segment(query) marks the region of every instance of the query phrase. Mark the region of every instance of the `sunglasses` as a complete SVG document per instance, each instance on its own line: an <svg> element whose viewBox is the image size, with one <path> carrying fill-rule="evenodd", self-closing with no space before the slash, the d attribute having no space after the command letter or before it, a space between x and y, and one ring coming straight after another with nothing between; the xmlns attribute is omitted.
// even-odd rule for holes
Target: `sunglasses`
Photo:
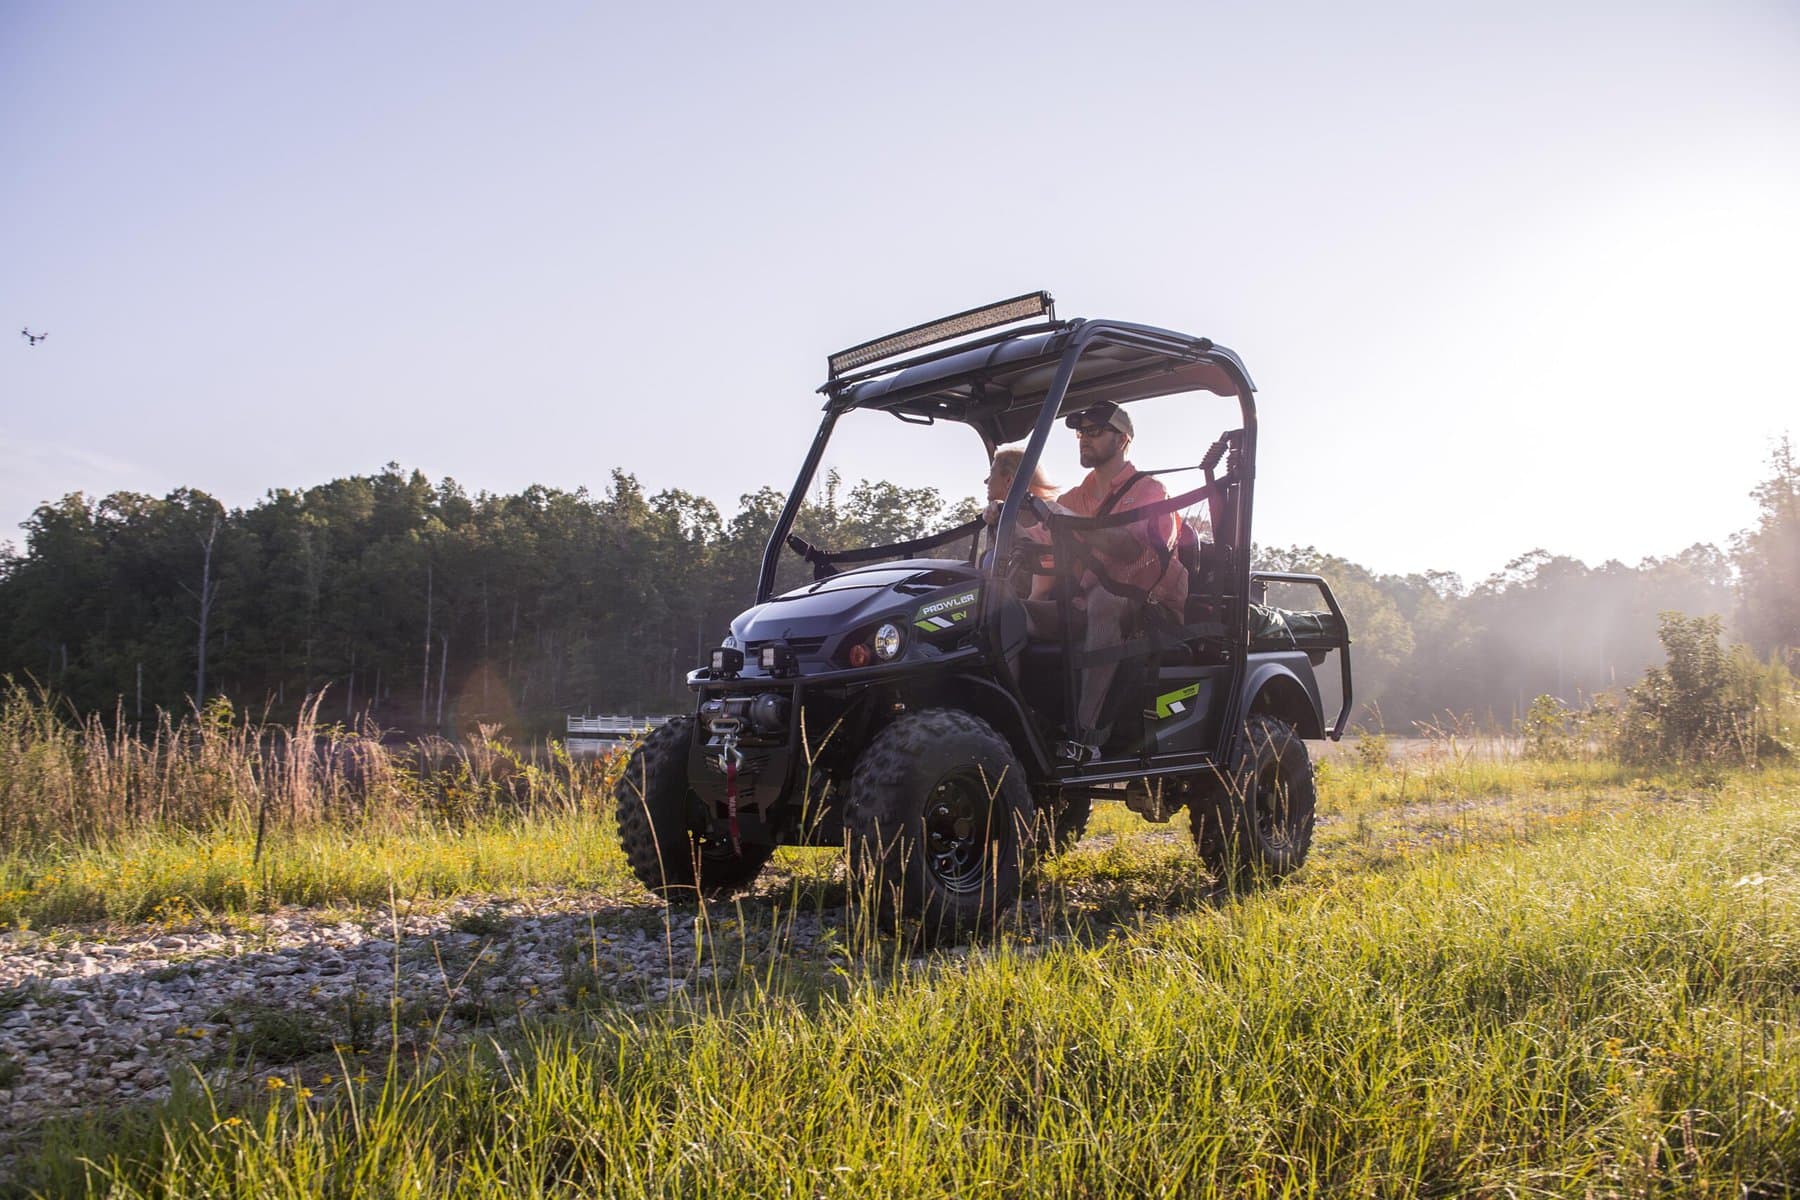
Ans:
<svg viewBox="0 0 1800 1200"><path fill-rule="evenodd" d="M1111 426L1105 425L1089 426L1078 427L1075 431L1078 439L1093 439L1108 433L1116 432Z"/></svg>

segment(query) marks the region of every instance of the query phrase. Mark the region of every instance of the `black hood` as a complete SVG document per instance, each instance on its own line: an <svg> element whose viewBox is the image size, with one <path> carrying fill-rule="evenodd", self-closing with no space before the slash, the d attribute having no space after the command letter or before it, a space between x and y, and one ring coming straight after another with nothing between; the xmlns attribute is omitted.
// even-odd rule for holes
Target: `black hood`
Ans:
<svg viewBox="0 0 1800 1200"><path fill-rule="evenodd" d="M842 644L885 617L908 629L919 611L940 596L974 588L982 577L979 571L963 560L913 560L880 564L848 571L788 592L743 612L731 624L731 633L753 665L756 652L764 643L781 642L793 649L804 668L822 669L832 662Z"/></svg>

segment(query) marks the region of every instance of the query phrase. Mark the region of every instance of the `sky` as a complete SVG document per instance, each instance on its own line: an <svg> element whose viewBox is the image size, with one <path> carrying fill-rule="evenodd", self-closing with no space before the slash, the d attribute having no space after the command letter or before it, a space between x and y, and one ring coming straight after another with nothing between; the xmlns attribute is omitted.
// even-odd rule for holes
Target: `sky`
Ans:
<svg viewBox="0 0 1800 1200"><path fill-rule="evenodd" d="M606 488L613 468L712 498L729 517L744 491L790 484L816 425L826 354L910 324L1043 287L1062 316L1127 318L1206 336L1241 353L1259 389L1258 542L1314 545L1383 572L1454 570L1476 581L1536 547L1595 563L1673 554L1748 527L1774 438L1799 432L1800 4L1328 4L491 5L0 4L0 318L50 337L0 339L0 538L21 547L34 506L67 494L202 488L230 506L396 463L479 490ZM894 435L849 444L831 460L844 474L977 494L980 465ZM1132 457L1160 467L1170 448L1140 436Z"/></svg>

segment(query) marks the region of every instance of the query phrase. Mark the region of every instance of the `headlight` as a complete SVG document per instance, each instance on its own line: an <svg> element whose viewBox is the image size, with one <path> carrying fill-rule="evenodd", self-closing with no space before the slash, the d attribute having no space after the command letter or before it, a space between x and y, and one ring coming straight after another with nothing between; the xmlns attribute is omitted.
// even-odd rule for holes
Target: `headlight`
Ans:
<svg viewBox="0 0 1800 1200"><path fill-rule="evenodd" d="M884 623L877 629L873 641L873 645L878 657L884 661L889 661L898 656L902 648L902 632L895 624Z"/></svg>

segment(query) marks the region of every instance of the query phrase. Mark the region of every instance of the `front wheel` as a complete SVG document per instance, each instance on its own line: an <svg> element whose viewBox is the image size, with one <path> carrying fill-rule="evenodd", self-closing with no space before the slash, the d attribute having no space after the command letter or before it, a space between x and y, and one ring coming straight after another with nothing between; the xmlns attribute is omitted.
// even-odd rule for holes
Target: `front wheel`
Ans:
<svg viewBox="0 0 1800 1200"><path fill-rule="evenodd" d="M1246 723L1238 770L1216 780L1190 803L1191 828L1202 862L1222 883L1233 886L1280 878L1300 868L1307 856L1315 824L1316 796L1313 770L1306 745L1287 723L1265 714L1253 714Z"/></svg>
<svg viewBox="0 0 1800 1200"><path fill-rule="evenodd" d="M874 739L854 769L846 821L851 838L852 872L859 890L872 888L884 915L918 917L928 938L959 936L992 922L1016 901L1033 849L1034 810L1024 774L1006 741L981 719L955 710L928 710L901 717Z"/></svg>
<svg viewBox="0 0 1800 1200"><path fill-rule="evenodd" d="M687 770L693 719L685 717L671 720L650 734L634 751L616 791L615 807L620 844L634 873L646 888L667 899L725 895L752 882L773 852L770 846L744 845L735 850L730 842L710 836L704 810L688 785Z"/></svg>

